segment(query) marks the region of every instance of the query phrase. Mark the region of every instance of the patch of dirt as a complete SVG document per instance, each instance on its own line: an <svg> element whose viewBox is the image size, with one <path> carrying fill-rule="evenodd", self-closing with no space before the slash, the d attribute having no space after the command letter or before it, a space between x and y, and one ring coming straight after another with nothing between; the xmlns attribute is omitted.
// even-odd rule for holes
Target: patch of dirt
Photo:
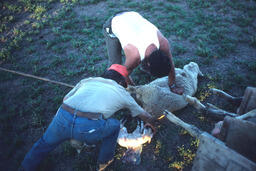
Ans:
<svg viewBox="0 0 256 171"><path fill-rule="evenodd" d="M107 15L106 12L106 8L107 10L108 6L106 2L100 2L97 4L93 4L80 7L82 6L79 6L75 7L74 10L78 15L79 16L97 17L103 17Z"/></svg>

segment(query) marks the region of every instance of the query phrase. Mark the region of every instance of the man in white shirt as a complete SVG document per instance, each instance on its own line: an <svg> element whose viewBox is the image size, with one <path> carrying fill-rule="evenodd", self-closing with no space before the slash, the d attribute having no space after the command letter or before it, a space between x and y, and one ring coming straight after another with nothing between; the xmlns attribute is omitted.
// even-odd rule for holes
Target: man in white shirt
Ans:
<svg viewBox="0 0 256 171"><path fill-rule="evenodd" d="M123 49L125 55L125 59L124 66L126 66L129 75L133 71L141 62L143 70L149 73L154 76L159 77L168 76L169 87L172 92L179 94L183 94L183 89L176 86L175 83L175 69L171 54L168 40L164 37L157 27L144 18L138 13L133 11L127 11L118 13L112 17L105 23L103 27L103 31L106 41L109 59L109 64L122 64L122 59L121 50ZM129 84L134 84L130 77L125 78Z"/></svg>
<svg viewBox="0 0 256 171"><path fill-rule="evenodd" d="M124 77L128 75L124 66L116 64L114 64L100 77L89 78L81 80L64 98L62 104L43 136L37 141L26 155L22 163L22 168L25 170L35 170L41 160L45 158L49 152L56 148L61 143L66 140L73 139L90 144L94 144L101 141L101 145L98 158L99 170L103 170L113 159L116 143L120 128L120 124L118 120L110 118L114 113L121 109L125 108L129 109L133 117L137 116L147 123L152 118L151 115L141 108L125 89L127 85Z"/></svg>

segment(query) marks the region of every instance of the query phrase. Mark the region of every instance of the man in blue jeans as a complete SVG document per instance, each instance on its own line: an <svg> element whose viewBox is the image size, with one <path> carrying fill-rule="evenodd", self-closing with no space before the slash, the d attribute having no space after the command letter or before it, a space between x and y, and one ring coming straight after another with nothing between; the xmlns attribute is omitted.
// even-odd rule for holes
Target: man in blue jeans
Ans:
<svg viewBox="0 0 256 171"><path fill-rule="evenodd" d="M114 113L121 109L125 108L129 109L133 117L138 116L145 122L147 122L152 119L151 115L141 108L124 88L127 86L125 78L128 74L126 67L118 64L114 64L100 77L89 78L81 80L64 98L63 102L43 136L37 141L26 155L22 163L22 169L27 170L35 170L41 161L41 160L45 158L49 152L55 149L58 145L66 140L73 139L84 142L87 144L94 144L101 141L101 145L98 157L98 166L99 170L104 170L113 160L115 149L120 128L120 124L118 120L110 118Z"/></svg>

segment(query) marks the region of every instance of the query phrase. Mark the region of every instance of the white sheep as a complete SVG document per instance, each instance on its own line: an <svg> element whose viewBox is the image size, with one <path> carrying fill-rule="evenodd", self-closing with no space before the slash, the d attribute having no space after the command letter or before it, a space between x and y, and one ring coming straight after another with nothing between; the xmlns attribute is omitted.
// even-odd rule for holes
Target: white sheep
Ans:
<svg viewBox="0 0 256 171"><path fill-rule="evenodd" d="M171 92L168 86L168 76L159 78L146 85L130 86L126 89L131 93L136 95L136 100L145 110L153 115L153 116L158 117L163 114L163 110L168 110L172 112L184 108L188 104L185 99L184 95L188 95L193 96L197 90L197 84L198 80L197 77L198 75L203 76L203 75L199 68L197 63L191 62L182 68L184 69L175 68L176 78L176 86L184 88L184 93L183 95L179 95Z"/></svg>

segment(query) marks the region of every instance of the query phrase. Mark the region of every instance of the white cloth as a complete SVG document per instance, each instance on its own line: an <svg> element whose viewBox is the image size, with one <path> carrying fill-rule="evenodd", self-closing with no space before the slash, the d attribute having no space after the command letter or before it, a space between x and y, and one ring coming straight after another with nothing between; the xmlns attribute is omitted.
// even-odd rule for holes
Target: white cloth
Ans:
<svg viewBox="0 0 256 171"><path fill-rule="evenodd" d="M81 80L65 97L64 105L65 104L73 108L83 112L87 112L102 113L104 116L104 118L108 118L112 115L117 111L121 109L126 108L130 110L133 117L134 117L144 112L144 111L124 88L111 79L106 79L99 77L95 77L93 78L89 78Z"/></svg>
<svg viewBox="0 0 256 171"><path fill-rule="evenodd" d="M135 12L131 11L133 12L124 12L114 17L111 24L112 31L120 41L122 47L123 49L126 45L130 44L134 45L138 50L140 55L141 60L143 60L145 56L145 52L148 46L153 43L159 50L159 42L157 34L158 28L151 23L140 15L139 13Z"/></svg>

